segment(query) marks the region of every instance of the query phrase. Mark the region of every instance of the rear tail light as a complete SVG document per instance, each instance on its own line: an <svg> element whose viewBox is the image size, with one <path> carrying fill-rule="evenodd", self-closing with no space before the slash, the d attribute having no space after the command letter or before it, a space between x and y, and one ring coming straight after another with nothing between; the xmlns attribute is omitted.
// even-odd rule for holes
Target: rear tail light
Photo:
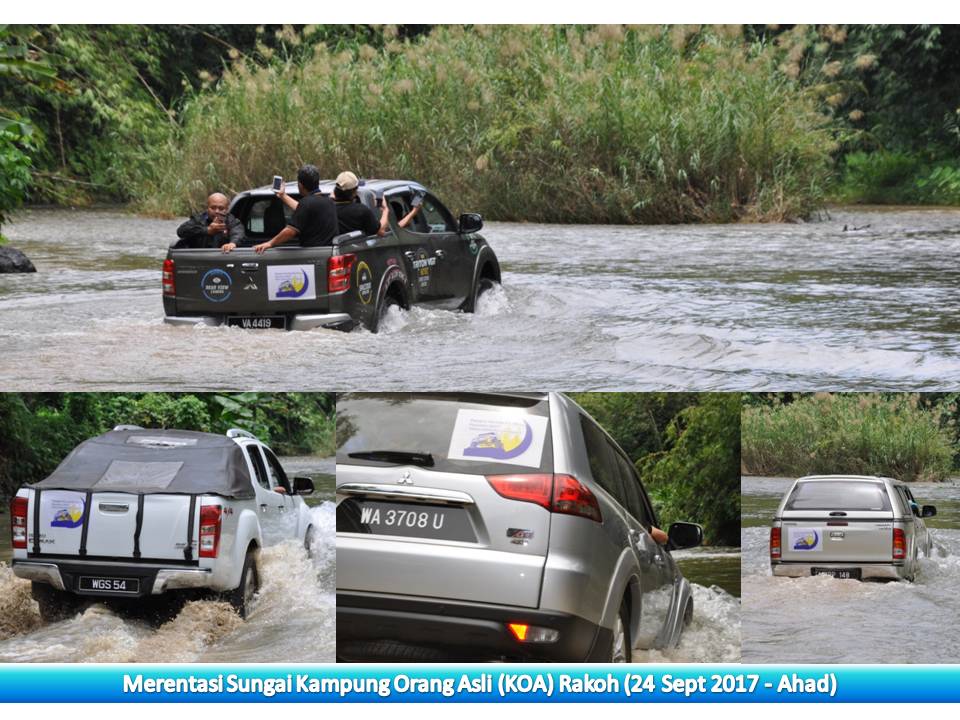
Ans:
<svg viewBox="0 0 960 720"><path fill-rule="evenodd" d="M11 544L14 549L26 549L27 545L27 523L28 501L27 497L15 496L11 501L10 507L11 523Z"/></svg>
<svg viewBox="0 0 960 720"><path fill-rule="evenodd" d="M777 527L772 527L770 531L769 549L770 559L777 559L781 557L781 528Z"/></svg>
<svg viewBox="0 0 960 720"><path fill-rule="evenodd" d="M200 511L200 546L199 557L216 558L218 554L222 519L222 509L220 505L202 505Z"/></svg>
<svg viewBox="0 0 960 720"><path fill-rule="evenodd" d="M328 293L349 291L352 269L356 256L350 253L346 254L330 257L328 261Z"/></svg>
<svg viewBox="0 0 960 720"><path fill-rule="evenodd" d="M516 639L525 643L549 643L556 642L559 638L559 631L549 628L535 626L519 623L508 623L507 626Z"/></svg>
<svg viewBox="0 0 960 720"><path fill-rule="evenodd" d="M175 296L175 289L174 270L175 268L173 259L166 259L163 263L162 279L163 295L166 296Z"/></svg>
<svg viewBox="0 0 960 720"><path fill-rule="evenodd" d="M505 498L538 504L553 513L574 515L587 518L597 522L603 522L598 502L593 493L577 479L569 475L531 474L519 474L517 475L504 475L488 476L487 480L496 492Z"/></svg>
<svg viewBox="0 0 960 720"><path fill-rule="evenodd" d="M896 560L900 559L901 560L906 558L906 539L904 531L898 528L893 529L892 548L893 559Z"/></svg>

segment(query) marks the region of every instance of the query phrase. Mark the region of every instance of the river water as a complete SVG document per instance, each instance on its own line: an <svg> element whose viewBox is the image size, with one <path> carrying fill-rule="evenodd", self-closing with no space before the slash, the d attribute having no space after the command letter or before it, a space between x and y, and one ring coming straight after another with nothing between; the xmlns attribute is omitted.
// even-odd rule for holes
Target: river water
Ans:
<svg viewBox="0 0 960 720"><path fill-rule="evenodd" d="M211 600L189 601L174 619L156 628L145 621L119 615L103 604L93 604L78 617L43 626L30 595L30 584L15 577L7 565L0 563L0 662L291 662L333 662L335 657L335 556L334 459L305 457L281 460L288 473L313 477L317 492L309 499L316 532L311 559L300 543L290 542L262 550L260 561L261 588L251 613L244 622L227 604ZM9 561L9 516L1 515L0 526L0 560Z"/></svg>
<svg viewBox="0 0 960 720"><path fill-rule="evenodd" d="M746 477L742 479L742 518L743 662L780 663L960 663L960 593L960 480L939 484L916 483L910 487L919 503L936 505L939 514L925 522L932 530L935 546L934 557L921 560L921 570L916 582L865 582L838 580L824 576L805 578L774 578L770 572L768 557L769 526L777 505L789 486L790 479Z"/></svg>
<svg viewBox="0 0 960 720"><path fill-rule="evenodd" d="M489 223L483 231L504 265L504 288L487 299L476 316L414 308L391 317L383 334L319 330L303 333L257 332L223 328L172 328L161 323L160 264L178 221L140 218L117 211L33 210L23 211L2 231L38 265L38 274L0 277L0 388L5 390L110 389L292 389L303 390L532 388L729 390L954 389L960 381L960 300L957 259L960 254L960 211L840 209L823 221L799 224L616 227Z"/></svg>
<svg viewBox="0 0 960 720"><path fill-rule="evenodd" d="M685 577L691 582L694 602L694 614L691 625L684 629L678 648L659 651L633 651L633 662L652 662L715 663L740 662L741 656L740 548L702 547L672 553Z"/></svg>

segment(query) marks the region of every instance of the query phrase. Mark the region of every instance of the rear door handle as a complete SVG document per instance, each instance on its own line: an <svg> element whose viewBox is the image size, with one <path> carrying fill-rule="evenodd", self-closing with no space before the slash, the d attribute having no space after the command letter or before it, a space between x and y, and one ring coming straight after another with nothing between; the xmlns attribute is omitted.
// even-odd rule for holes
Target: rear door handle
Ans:
<svg viewBox="0 0 960 720"><path fill-rule="evenodd" d="M444 259L445 258L445 254L444 250L438 248L435 252L436 257L440 259Z"/></svg>
<svg viewBox="0 0 960 720"><path fill-rule="evenodd" d="M261 510L262 511L266 512L268 508L267 504L260 504L259 506Z"/></svg>
<svg viewBox="0 0 960 720"><path fill-rule="evenodd" d="M410 261L414 260L415 256L415 255L413 251L405 251L404 254Z"/></svg>

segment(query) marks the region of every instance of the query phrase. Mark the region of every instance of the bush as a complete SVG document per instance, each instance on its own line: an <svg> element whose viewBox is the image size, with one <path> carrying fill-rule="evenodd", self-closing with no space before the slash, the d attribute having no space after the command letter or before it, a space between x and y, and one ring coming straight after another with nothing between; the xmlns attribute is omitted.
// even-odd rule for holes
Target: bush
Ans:
<svg viewBox="0 0 960 720"><path fill-rule="evenodd" d="M917 154L877 150L871 153L861 152L852 153L845 157L840 186L837 193L839 199L848 202L886 204L926 204L945 205L960 204L960 166L943 162L930 162Z"/></svg>
<svg viewBox="0 0 960 720"><path fill-rule="evenodd" d="M941 427L936 413L920 408L917 395L836 394L818 393L785 405L745 407L742 418L742 473L750 475L863 474L888 476L907 481L944 480L950 472L953 453L947 428Z"/></svg>
<svg viewBox="0 0 960 720"><path fill-rule="evenodd" d="M201 92L185 105L182 129L145 164L136 192L146 209L161 213L196 208L212 188L236 191L265 184L274 173L292 177L298 165L312 161L330 178L346 167L366 177L409 177L423 181L462 210L476 210L500 220L606 223L774 220L807 215L821 204L834 142L814 95L778 71L778 53L760 43L751 45L705 30L691 37L667 28L646 29L501 26L468 30L447 25L412 43L389 39L382 48L350 42L331 50L320 44L306 61L257 66L240 59L224 74L214 92Z"/></svg>

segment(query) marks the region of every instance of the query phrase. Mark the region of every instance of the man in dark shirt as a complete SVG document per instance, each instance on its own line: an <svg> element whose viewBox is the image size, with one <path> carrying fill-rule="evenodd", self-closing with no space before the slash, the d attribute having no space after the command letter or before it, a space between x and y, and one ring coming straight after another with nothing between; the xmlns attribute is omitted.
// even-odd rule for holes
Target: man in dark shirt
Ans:
<svg viewBox="0 0 960 720"><path fill-rule="evenodd" d="M302 197L287 226L269 241L254 246L254 251L259 254L268 249L287 242L295 238L299 238L301 247L314 247L328 245L337 234L337 220L336 209L332 200L318 192L320 178L318 169L312 165L304 165L298 172L299 191Z"/></svg>
<svg viewBox="0 0 960 720"><path fill-rule="evenodd" d="M383 236L389 226L389 207L383 202L380 220L378 220L374 211L357 200L358 179L355 174L349 171L344 171L337 177L334 192L334 199L337 211L339 233L343 234L359 230L366 235L374 235Z"/></svg>
<svg viewBox="0 0 960 720"><path fill-rule="evenodd" d="M193 216L179 226L177 233L180 240L174 246L180 248L226 248L227 253L243 240L244 234L242 223L228 212L228 198L220 193L213 193L208 197L206 211Z"/></svg>

